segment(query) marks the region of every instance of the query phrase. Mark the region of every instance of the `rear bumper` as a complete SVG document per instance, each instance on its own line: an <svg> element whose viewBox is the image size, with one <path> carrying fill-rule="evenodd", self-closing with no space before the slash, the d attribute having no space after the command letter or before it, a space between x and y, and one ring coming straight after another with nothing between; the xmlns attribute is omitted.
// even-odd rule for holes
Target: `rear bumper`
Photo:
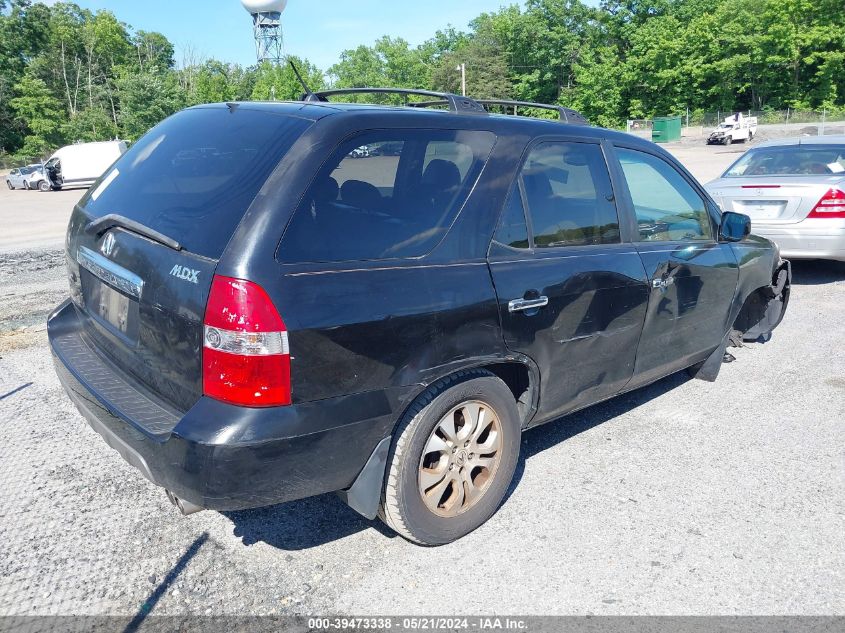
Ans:
<svg viewBox="0 0 845 633"><path fill-rule="evenodd" d="M257 507L349 488L381 440L390 435L403 399L402 394L378 391L277 408L253 409L232 406L202 396L184 415L174 414L172 429L162 432L162 418L169 414L115 369L88 344L73 305L67 300L48 319L48 334L56 370L63 387L93 429L128 462L137 468L147 479L195 505L214 510L234 510Z"/></svg>
<svg viewBox="0 0 845 633"><path fill-rule="evenodd" d="M769 239L777 244L783 257L791 259L827 259L845 261L845 220L810 219L789 226L777 225L753 224L752 229L753 233Z"/></svg>

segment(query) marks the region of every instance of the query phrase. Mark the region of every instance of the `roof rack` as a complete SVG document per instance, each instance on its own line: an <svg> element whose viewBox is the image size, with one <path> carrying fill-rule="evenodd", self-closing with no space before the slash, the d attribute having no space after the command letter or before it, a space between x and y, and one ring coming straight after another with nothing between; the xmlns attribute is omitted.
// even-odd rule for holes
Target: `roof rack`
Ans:
<svg viewBox="0 0 845 633"><path fill-rule="evenodd" d="M589 125L588 120L580 113L573 109L557 105L511 100L487 99L478 99L477 102L486 108L490 106L496 106L513 107L513 114L518 116L518 108L522 107L543 109L555 111L558 113L561 122L576 125Z"/></svg>
<svg viewBox="0 0 845 633"><path fill-rule="evenodd" d="M475 99L454 94L420 89L385 88L345 88L326 90L302 95L302 101L319 102L327 102L329 96L348 94L396 94L405 96L404 106L419 108L446 106L452 112L471 114L487 114L491 106L513 107L513 114L518 115L519 108L534 108L556 111L561 122L574 125L589 125L589 121L578 111L563 106L522 101L497 99ZM412 102L406 99L410 95L433 97L437 98L433 100Z"/></svg>
<svg viewBox="0 0 845 633"><path fill-rule="evenodd" d="M347 88L326 90L302 95L301 100L308 102L327 102L330 96L350 94L396 94L406 96L405 105L419 107L427 107L433 105L447 105L450 112L473 114L487 114L486 110L479 102L474 99L453 94L419 89L414 89L388 88ZM407 102L407 97L412 95L436 97L437 101L425 102L426 106L412 102Z"/></svg>

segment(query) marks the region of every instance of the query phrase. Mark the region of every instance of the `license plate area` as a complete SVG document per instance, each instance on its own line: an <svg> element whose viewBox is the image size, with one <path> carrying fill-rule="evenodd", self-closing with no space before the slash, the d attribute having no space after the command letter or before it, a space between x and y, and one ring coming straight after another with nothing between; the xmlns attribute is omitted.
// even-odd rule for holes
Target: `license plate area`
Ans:
<svg viewBox="0 0 845 633"><path fill-rule="evenodd" d="M76 256L80 266L80 279L84 304L93 321L120 338L126 343L137 345L139 334L139 301L143 290L144 282L140 277L98 253L84 247L80 247Z"/></svg>
<svg viewBox="0 0 845 633"><path fill-rule="evenodd" d="M753 219L775 219L780 217L786 206L786 201L779 200L773 201L768 201L751 200L747 201L737 201L734 206L738 207L738 211L746 214Z"/></svg>
<svg viewBox="0 0 845 633"><path fill-rule="evenodd" d="M100 325L126 342L137 345L139 328L139 302L133 299L102 281L84 269L81 274L83 298L88 314Z"/></svg>

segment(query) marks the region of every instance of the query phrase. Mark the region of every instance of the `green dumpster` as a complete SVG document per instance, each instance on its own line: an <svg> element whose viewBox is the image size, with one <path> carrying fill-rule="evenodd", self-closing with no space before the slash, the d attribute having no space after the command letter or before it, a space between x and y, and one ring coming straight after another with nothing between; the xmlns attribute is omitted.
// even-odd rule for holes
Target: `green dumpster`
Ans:
<svg viewBox="0 0 845 633"><path fill-rule="evenodd" d="M653 119L652 138L652 142L661 143L670 142L680 140L681 136L682 120L682 116L668 116L666 117L656 117Z"/></svg>

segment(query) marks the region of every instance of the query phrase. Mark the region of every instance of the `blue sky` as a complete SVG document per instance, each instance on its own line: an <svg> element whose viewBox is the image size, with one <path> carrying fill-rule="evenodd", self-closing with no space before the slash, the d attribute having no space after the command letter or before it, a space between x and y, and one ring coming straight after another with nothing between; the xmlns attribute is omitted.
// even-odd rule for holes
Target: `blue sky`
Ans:
<svg viewBox="0 0 845 633"><path fill-rule="evenodd" d="M283 19L286 52L307 58L324 70L337 61L341 51L362 44L371 44L383 34L402 37L415 45L429 38L436 31L450 24L460 29L466 28L468 22L482 12L495 10L517 0L429 0L425 2L409 2L405 0L289 0ZM201 58L214 58L248 65L255 62L251 19L238 0L143 0L139 2L123 0L76 0L78 5L92 10L107 9L135 29L162 32L176 45L177 63L181 63L183 51L191 49Z"/></svg>

